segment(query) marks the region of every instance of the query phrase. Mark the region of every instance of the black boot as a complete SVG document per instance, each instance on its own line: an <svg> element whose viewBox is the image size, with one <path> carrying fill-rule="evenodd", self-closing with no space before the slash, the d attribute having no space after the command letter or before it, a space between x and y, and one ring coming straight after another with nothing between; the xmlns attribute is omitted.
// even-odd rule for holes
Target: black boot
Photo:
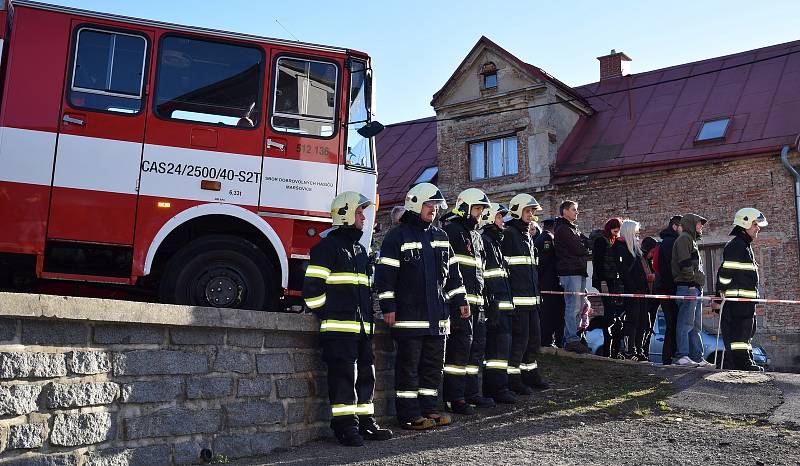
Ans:
<svg viewBox="0 0 800 466"><path fill-rule="evenodd" d="M492 397L496 403L501 404L515 404L518 400L517 396L510 390L505 389L492 396Z"/></svg>
<svg viewBox="0 0 800 466"><path fill-rule="evenodd" d="M364 445L364 439L359 433L358 429L352 427L345 430L335 432L335 435L340 444L347 446L357 446L359 447Z"/></svg>
<svg viewBox="0 0 800 466"><path fill-rule="evenodd" d="M537 368L530 371L524 381L525 384L534 389L543 390L548 389L550 386L542 377L540 372L538 368Z"/></svg>
<svg viewBox="0 0 800 466"><path fill-rule="evenodd" d="M493 399L485 397L479 395L475 395L466 399L467 403L477 408L491 408L495 407L495 403Z"/></svg>
<svg viewBox="0 0 800 466"><path fill-rule="evenodd" d="M381 441L391 439L393 436L393 432L389 429L382 428L373 420L360 424L359 433L364 439L369 440Z"/></svg>
<svg viewBox="0 0 800 466"><path fill-rule="evenodd" d="M469 404L464 400L460 400L452 402L446 402L446 406L448 410L452 412L457 414L468 415L472 415L476 414L475 409Z"/></svg>

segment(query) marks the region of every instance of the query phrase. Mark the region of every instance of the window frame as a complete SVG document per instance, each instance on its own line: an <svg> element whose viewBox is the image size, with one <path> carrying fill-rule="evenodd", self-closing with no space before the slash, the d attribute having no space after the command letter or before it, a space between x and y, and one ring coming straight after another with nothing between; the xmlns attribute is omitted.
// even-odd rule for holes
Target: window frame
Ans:
<svg viewBox="0 0 800 466"><path fill-rule="evenodd" d="M163 52L163 41L168 38L175 37L201 41L211 42L220 44L238 46L258 50L261 55L261 64L259 74L258 94L256 100L256 108L263 108L265 67L267 62L267 58L263 47L256 43L223 40L190 34L172 33L163 34L159 39L158 44L158 53L156 59L156 70L154 81L152 87L152 113L158 120L194 125L208 126L215 128L223 128L240 130L245 131L252 131L260 129L261 121L252 127L241 127L233 125L227 125L220 123L214 123L197 120L180 119L163 116L157 111L158 85L159 79L161 75L161 66L158 66L161 60Z"/></svg>
<svg viewBox="0 0 800 466"><path fill-rule="evenodd" d="M494 72L483 74L483 86L484 90L492 90L497 89L498 85L498 78L497 73L495 70ZM494 85L492 86L488 86L487 84L487 80L490 76L494 76Z"/></svg>
<svg viewBox="0 0 800 466"><path fill-rule="evenodd" d="M703 120L697 132L694 142L697 143L715 142L722 141L725 139L729 130L732 117L728 116L723 117L715 118L712 119ZM713 123L726 120L726 124L721 136L700 139L701 134L706 125L706 124Z"/></svg>
<svg viewBox="0 0 800 466"><path fill-rule="evenodd" d="M145 89L150 68L151 50L151 40L147 33L140 31L111 27L90 23L81 23L74 27L72 35L72 49L70 57L71 67L71 72L67 81L66 104L72 108L99 113L119 116L134 117L141 115L146 110L147 98ZM77 58L79 46L80 32L85 30L95 31L101 33L125 35L144 39L145 45L143 60L142 75L139 88L139 95L135 97L130 95L101 91L73 86L77 67ZM140 109L135 112L123 112L93 108L74 104L72 98L75 92L123 98L137 99L141 102Z"/></svg>
<svg viewBox="0 0 800 466"><path fill-rule="evenodd" d="M519 145L519 138L516 132L514 133L503 136L499 136L468 142L467 145L468 174L470 182L477 182L501 179L502 178L517 176L520 172ZM496 140L501 141L501 147L505 147L504 141L511 138L515 139L517 148L516 156L517 158L517 171L514 173L505 173L499 176L489 176L490 171L489 162L488 143ZM471 146L474 144L482 144L484 149L483 152L484 170L485 176L481 178L472 178L472 167Z"/></svg>
<svg viewBox="0 0 800 466"><path fill-rule="evenodd" d="M341 117L342 77L342 65L334 59L287 51L274 55L272 62L273 73L270 79L269 96L271 100L267 110L268 126L271 130L278 134L296 137L317 139L324 140L330 140L338 137L341 121ZM334 93L334 117L332 121L333 131L330 136L323 136L290 132L285 131L275 128L272 123L273 116L276 116L275 109L276 100L275 94L279 70L278 65L278 61L282 58L287 58L329 64L333 65L336 70L336 87ZM294 118L297 117L290 114L278 113L277 116L285 118ZM304 118L310 121L328 122L328 120L309 118ZM349 88L348 90L348 103L349 101ZM376 167L370 170L375 171ZM374 163L374 153L373 155L373 165Z"/></svg>
<svg viewBox="0 0 800 466"><path fill-rule="evenodd" d="M706 277L705 289L710 293L715 292L716 288L718 269L722 262L725 243L711 243L709 244L700 244L698 247L702 259Z"/></svg>
<svg viewBox="0 0 800 466"><path fill-rule="evenodd" d="M424 168L420 171L412 185L414 185L425 182L431 183L438 175L439 169L438 165L432 165ZM425 172L432 169L436 172L426 180L419 180Z"/></svg>

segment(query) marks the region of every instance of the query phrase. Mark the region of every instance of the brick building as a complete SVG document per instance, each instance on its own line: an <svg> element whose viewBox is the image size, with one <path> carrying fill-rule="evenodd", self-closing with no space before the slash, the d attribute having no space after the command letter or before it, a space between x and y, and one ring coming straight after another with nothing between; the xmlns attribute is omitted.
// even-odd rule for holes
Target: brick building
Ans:
<svg viewBox="0 0 800 466"><path fill-rule="evenodd" d="M431 102L437 117L391 125L378 139L379 188L382 212L378 220L386 224L386 212L401 202L408 187L431 176L449 200L466 187L482 187L492 200L506 201L519 192L532 192L545 209L543 216L555 215L558 203L567 197L580 203L579 227L586 232L599 227L612 215L641 221L643 235L656 235L674 213L695 212L710 218L701 247L712 284L735 210L748 205L761 209L771 222L754 245L767 298L800 299L800 263L794 179L780 159L783 148L795 149L800 122L800 41L629 75L630 57L617 51L600 58L600 81L572 89L538 67L526 63L482 36ZM800 370L800 306L767 305L759 309L757 341L771 354L774 368ZM789 150L787 162L800 161L797 150Z"/></svg>

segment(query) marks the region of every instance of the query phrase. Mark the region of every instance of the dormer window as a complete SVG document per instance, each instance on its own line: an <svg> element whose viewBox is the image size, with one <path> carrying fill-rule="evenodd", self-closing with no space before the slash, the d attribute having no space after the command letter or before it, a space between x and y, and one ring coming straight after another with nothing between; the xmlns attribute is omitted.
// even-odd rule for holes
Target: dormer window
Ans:
<svg viewBox="0 0 800 466"><path fill-rule="evenodd" d="M694 142L699 142L716 140L720 140L724 139L731 118L722 118L713 120L705 121L702 125Z"/></svg>
<svg viewBox="0 0 800 466"><path fill-rule="evenodd" d="M488 62L482 66L481 74L483 78L483 89L497 89L497 70L496 65L492 62Z"/></svg>

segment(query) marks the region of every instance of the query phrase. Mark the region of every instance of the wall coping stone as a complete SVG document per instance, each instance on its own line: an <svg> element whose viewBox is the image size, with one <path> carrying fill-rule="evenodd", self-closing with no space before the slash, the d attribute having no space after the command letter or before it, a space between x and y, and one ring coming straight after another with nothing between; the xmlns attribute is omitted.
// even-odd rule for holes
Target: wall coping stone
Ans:
<svg viewBox="0 0 800 466"><path fill-rule="evenodd" d="M0 316L23 318L52 319L79 321L146 324L178 326L292 331L297 332L318 332L319 326L318 320L312 315L192 306L173 305L92 298L0 292Z"/></svg>

